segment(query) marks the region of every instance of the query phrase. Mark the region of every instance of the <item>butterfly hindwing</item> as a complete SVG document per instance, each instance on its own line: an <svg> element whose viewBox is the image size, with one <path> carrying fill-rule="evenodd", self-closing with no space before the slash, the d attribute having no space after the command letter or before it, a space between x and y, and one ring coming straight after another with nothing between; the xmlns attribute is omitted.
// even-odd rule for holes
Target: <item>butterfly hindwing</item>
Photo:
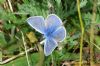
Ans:
<svg viewBox="0 0 100 66"><path fill-rule="evenodd" d="M60 27L56 30L56 31L52 33L53 38L58 42L63 40L66 36L66 31L64 27L62 26Z"/></svg>
<svg viewBox="0 0 100 66"><path fill-rule="evenodd" d="M44 52L45 56L47 56L51 54L54 49L58 46L57 42L53 39L51 38L47 38L49 39L46 39L44 46Z"/></svg>
<svg viewBox="0 0 100 66"><path fill-rule="evenodd" d="M45 26L44 19L42 16L32 16L34 17L29 17L27 20L28 24L32 27L37 31L43 34L44 34L45 30Z"/></svg>

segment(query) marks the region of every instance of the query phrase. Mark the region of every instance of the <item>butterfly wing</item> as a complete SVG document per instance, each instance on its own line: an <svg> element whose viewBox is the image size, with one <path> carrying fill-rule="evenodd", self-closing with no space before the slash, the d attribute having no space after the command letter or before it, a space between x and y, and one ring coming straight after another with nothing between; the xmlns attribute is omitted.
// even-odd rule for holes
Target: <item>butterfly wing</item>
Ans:
<svg viewBox="0 0 100 66"><path fill-rule="evenodd" d="M44 19L42 16L31 16L33 17L29 17L27 20L28 24L36 30L41 33L44 34L45 30L45 26Z"/></svg>
<svg viewBox="0 0 100 66"><path fill-rule="evenodd" d="M61 20L58 16L54 14L50 14L45 21L45 25L47 29L48 30L52 32L56 30L56 29L62 25L62 21Z"/></svg>
<svg viewBox="0 0 100 66"><path fill-rule="evenodd" d="M62 26L60 27L56 30L56 31L52 33L52 37L58 42L62 41L62 39L63 41L66 36L66 29Z"/></svg>
<svg viewBox="0 0 100 66"><path fill-rule="evenodd" d="M46 39L44 46L44 52L45 56L47 56L51 54L54 49L59 45L57 43L54 39L50 38L48 39Z"/></svg>

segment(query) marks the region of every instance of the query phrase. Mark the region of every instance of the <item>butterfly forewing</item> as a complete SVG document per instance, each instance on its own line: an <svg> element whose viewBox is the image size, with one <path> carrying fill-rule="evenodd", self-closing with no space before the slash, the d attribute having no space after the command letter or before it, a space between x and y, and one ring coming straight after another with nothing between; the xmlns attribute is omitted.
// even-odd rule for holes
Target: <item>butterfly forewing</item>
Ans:
<svg viewBox="0 0 100 66"><path fill-rule="evenodd" d="M54 31L63 24L62 23L62 22L60 18L54 14L50 14L45 21L45 25L47 30Z"/></svg>
<svg viewBox="0 0 100 66"><path fill-rule="evenodd" d="M37 31L43 34L45 33L45 27L44 18L41 16L32 16L34 17L29 17L27 20L28 24L32 27Z"/></svg>

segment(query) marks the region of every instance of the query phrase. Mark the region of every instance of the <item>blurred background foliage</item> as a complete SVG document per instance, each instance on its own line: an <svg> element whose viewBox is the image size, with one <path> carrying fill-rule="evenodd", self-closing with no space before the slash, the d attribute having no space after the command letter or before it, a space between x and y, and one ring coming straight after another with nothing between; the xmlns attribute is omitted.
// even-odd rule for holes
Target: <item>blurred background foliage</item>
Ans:
<svg viewBox="0 0 100 66"><path fill-rule="evenodd" d="M80 61L79 60L79 54L80 36L81 34L80 29L81 31L80 26L77 9L77 2L74 0L35 0L0 0L0 61L3 61L19 54L22 52L24 52L24 48L23 43L21 31L24 33L25 41L27 44L27 49L32 48L30 47L34 48L33 50L28 53L31 66L64 66L64 63L66 66L69 64L77 64L76 62ZM31 16L37 16L35 15L44 16L45 18L52 13L53 13L59 16L62 20L67 31L67 36L65 40L61 43L59 43L59 45L55 50L52 55L52 56L45 57L43 53L43 47L41 48L42 45L39 45L39 42L43 40L42 35L33 29L27 24L26 19ZM90 46L89 48L90 42L90 27L92 19L93 2L95 2L92 0L80 0L80 6L82 17L83 22L85 31L83 43L83 56L82 56L84 61L89 62L89 52ZM93 23L95 27L94 28L94 34L95 38L93 38L94 42L94 46L93 49L94 53L94 57L92 58L96 59L93 61L96 63L100 63L100 24L100 0L97 0L96 7L96 18L95 23ZM21 56L23 57L19 57L7 63L0 65L1 66L28 66L27 63L25 55Z"/></svg>

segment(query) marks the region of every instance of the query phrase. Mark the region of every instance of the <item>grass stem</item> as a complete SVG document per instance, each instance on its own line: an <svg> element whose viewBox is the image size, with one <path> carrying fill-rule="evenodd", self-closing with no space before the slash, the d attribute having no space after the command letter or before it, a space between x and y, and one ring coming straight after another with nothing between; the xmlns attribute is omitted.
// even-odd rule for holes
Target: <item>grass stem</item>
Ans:
<svg viewBox="0 0 100 66"><path fill-rule="evenodd" d="M78 14L79 20L80 22L81 32L80 45L80 66L82 66L82 54L83 44L83 40L84 32L84 28L82 19L80 9L80 0L77 0L77 4Z"/></svg>
<svg viewBox="0 0 100 66"><path fill-rule="evenodd" d="M93 5L93 12L92 10L93 14L91 19L90 32L90 66L94 66L93 59L94 54L93 50L94 38L94 30L95 26L94 23L95 25L96 13L96 0L94 0Z"/></svg>
<svg viewBox="0 0 100 66"><path fill-rule="evenodd" d="M28 56L26 43L24 37L23 32L21 30L22 36L22 38L25 49L26 57L28 65L29 66L31 66L29 60Z"/></svg>
<svg viewBox="0 0 100 66"><path fill-rule="evenodd" d="M13 8L11 4L11 0L8 0L9 7L11 11L12 12L13 12Z"/></svg>

